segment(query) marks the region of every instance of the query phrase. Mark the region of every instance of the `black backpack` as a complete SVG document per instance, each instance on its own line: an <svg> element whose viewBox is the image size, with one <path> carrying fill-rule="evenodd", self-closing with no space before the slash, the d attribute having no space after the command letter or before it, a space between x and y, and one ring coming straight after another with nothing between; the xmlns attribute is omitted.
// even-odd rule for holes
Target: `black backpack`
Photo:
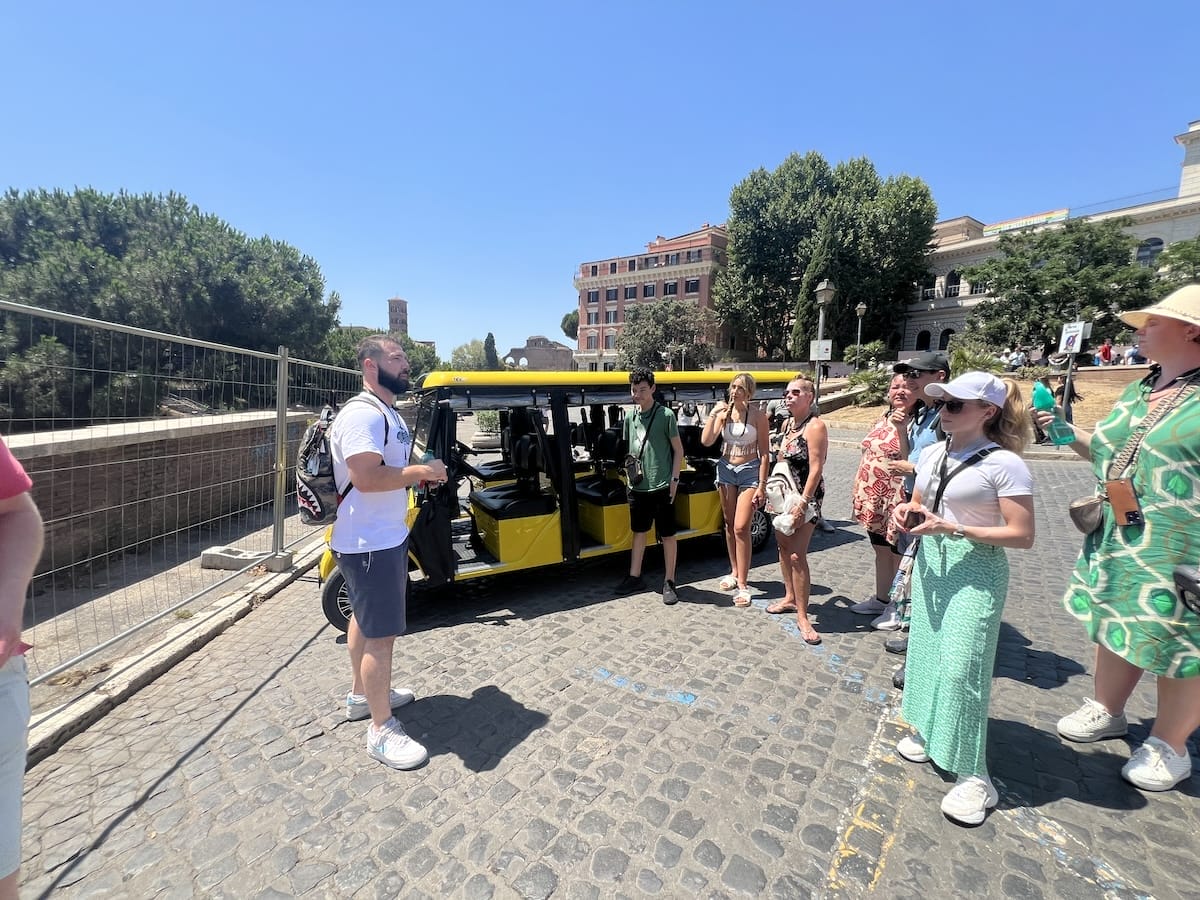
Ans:
<svg viewBox="0 0 1200 900"><path fill-rule="evenodd" d="M338 506L354 485L348 483L343 491L339 491L334 478L333 462L328 436L329 429L335 417L332 407L326 405L317 420L308 426L301 440L297 456L296 477L297 503L301 521L307 525L327 524L335 521ZM380 411L384 419L384 446L386 447L390 433L388 416ZM355 397L345 402L370 402L366 398Z"/></svg>

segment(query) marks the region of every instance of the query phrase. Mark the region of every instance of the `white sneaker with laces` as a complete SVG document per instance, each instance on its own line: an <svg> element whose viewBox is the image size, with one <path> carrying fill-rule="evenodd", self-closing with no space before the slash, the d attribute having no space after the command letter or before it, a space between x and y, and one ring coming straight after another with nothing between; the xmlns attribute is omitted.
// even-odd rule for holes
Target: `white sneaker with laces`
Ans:
<svg viewBox="0 0 1200 900"><path fill-rule="evenodd" d="M931 759L925 749L925 742L918 733L914 733L903 738L898 742L896 749L899 755L910 762L923 763L927 762Z"/></svg>
<svg viewBox="0 0 1200 900"><path fill-rule="evenodd" d="M902 626L902 622L896 604L890 603L878 617L871 622L871 627L876 630L891 631L899 630Z"/></svg>
<svg viewBox="0 0 1200 900"><path fill-rule="evenodd" d="M348 693L346 700L347 720L352 721L358 721L370 717L370 712L367 699L364 695ZM405 688L390 691L390 707L393 711L414 701L415 695L412 690Z"/></svg>
<svg viewBox="0 0 1200 900"><path fill-rule="evenodd" d="M850 606L850 610L855 613L860 614L868 614L876 616L885 610L888 604L880 600L877 595L871 595L865 599Z"/></svg>
<svg viewBox="0 0 1200 900"><path fill-rule="evenodd" d="M1116 716L1111 715L1103 705L1094 699L1088 698L1077 711L1057 721L1057 731L1062 737L1075 742L1092 742L1107 738L1124 736L1127 732L1127 720L1124 713Z"/></svg>
<svg viewBox="0 0 1200 900"><path fill-rule="evenodd" d="M1122 767L1121 774L1126 780L1138 787L1150 791L1167 791L1192 775L1192 763L1189 755L1176 753L1170 745L1158 738L1151 736L1134 753L1130 760Z"/></svg>
<svg viewBox="0 0 1200 900"><path fill-rule="evenodd" d="M965 825L978 825L984 821L987 809L995 807L998 802L998 794L989 777L967 776L959 779L955 786L945 795L941 804L942 812L953 820Z"/></svg>
<svg viewBox="0 0 1200 900"><path fill-rule="evenodd" d="M425 748L408 736L396 718L391 718L382 728L376 729L373 723L368 727L366 743L370 756L393 768L404 770L416 768L426 762L428 754Z"/></svg>

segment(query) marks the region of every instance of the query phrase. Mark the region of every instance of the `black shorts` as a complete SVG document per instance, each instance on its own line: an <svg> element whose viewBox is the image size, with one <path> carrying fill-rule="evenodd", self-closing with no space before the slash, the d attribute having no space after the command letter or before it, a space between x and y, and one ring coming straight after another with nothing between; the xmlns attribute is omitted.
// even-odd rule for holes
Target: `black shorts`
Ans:
<svg viewBox="0 0 1200 900"><path fill-rule="evenodd" d="M677 528L674 506L669 487L655 491L629 491L631 528L634 533L646 533L654 524L659 538L676 536Z"/></svg>
<svg viewBox="0 0 1200 900"><path fill-rule="evenodd" d="M877 533L868 531L867 535L872 546L888 547L894 553L898 553L895 545L888 542L885 536Z"/></svg>

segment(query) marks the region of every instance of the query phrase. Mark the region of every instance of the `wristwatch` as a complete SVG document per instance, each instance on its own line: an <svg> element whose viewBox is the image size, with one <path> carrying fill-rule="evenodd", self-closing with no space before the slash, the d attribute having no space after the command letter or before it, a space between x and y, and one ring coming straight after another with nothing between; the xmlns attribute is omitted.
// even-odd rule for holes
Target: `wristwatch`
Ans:
<svg viewBox="0 0 1200 900"><path fill-rule="evenodd" d="M956 527L952 533L952 537L961 539L962 538L966 538L965 527L962 523L956 525Z"/></svg>

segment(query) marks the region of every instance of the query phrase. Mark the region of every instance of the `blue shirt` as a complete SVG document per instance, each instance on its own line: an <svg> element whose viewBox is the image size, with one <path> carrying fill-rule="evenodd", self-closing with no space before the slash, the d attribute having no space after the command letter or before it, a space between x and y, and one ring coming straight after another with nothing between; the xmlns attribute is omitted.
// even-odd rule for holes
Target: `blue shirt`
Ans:
<svg viewBox="0 0 1200 900"><path fill-rule="evenodd" d="M907 427L909 445L910 449L908 460L915 465L923 450L939 441L938 428L940 420L940 411L935 409L931 406L925 404ZM904 476L904 488L907 496L911 497L915 486L916 473Z"/></svg>

